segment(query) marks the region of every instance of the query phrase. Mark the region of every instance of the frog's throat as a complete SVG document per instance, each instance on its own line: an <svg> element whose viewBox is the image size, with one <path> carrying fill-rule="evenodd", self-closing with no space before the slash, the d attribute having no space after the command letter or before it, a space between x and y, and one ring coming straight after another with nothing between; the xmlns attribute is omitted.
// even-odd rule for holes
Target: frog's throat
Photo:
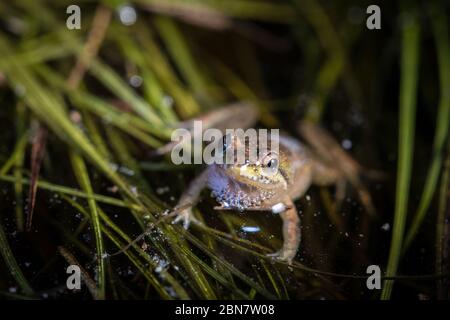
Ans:
<svg viewBox="0 0 450 320"><path fill-rule="evenodd" d="M263 202L271 198L275 195L275 191L257 189L259 190L256 192L247 192L240 188L237 190L232 190L230 184L225 188L217 190L213 190L211 195L215 198L217 202L221 204L224 209L235 209L241 211L260 207Z"/></svg>
<svg viewBox="0 0 450 320"><path fill-rule="evenodd" d="M211 196L215 198L217 202L221 204L223 208L224 208L242 211L253 208L260 207L262 203L276 195L279 190L274 188L269 189L261 188L258 184L254 186L241 179L237 179L229 175L227 171L223 170L211 171L208 181L209 188L212 190Z"/></svg>

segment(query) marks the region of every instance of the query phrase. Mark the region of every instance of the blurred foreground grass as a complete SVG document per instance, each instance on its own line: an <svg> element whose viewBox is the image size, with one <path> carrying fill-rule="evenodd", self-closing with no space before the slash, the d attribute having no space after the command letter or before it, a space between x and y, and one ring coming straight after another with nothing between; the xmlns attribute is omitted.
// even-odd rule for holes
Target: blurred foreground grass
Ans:
<svg viewBox="0 0 450 320"><path fill-rule="evenodd" d="M428 213L437 220L432 228L428 227L427 246L442 248L422 267L405 268L411 275L432 274L425 284L414 277L399 279L405 294L435 296L435 286L445 287L449 282L438 275L449 273L445 260L449 237L442 225L448 217L448 178L439 183L446 154L450 103L450 78L447 16L438 5L421 11L415 8L397 12L394 4L383 7L383 30L369 32L365 27L365 5L348 2L324 6L320 1L202 0L159 0L82 2L82 30L68 30L65 25L67 1L18 1L0 4L0 140L0 177L3 196L0 206L0 244L5 270L0 277L0 293L9 298L36 298L49 297L110 299L175 298L229 299L280 298L379 298L379 293L361 292L365 287L365 271L368 264L380 264L390 278L396 277L403 254L415 264L422 246L410 248ZM373 188L379 219L371 222L351 196L338 213L334 208L332 190L312 189L312 200L300 200L304 238L298 262L290 267L264 257L281 245L281 235L273 217L211 212L212 202L206 198L198 213L209 227L194 226L189 232L165 219L163 213L172 207L196 169L171 165L168 158L155 158L151 151L167 142L176 123L236 99L254 101L262 110L261 125L292 131L292 116L323 122L337 135L354 143L352 153L370 167L380 168L393 178L398 154L397 192L384 181ZM77 262L82 268L87 289L73 295L65 289L66 265ZM146 237L119 255L107 257L135 239L150 224L156 224ZM264 231L255 235L242 233L241 226L260 225ZM33 155L45 150L41 171L37 172ZM381 231L381 226L393 220L392 240ZM393 282L388 280L381 297L390 298ZM415 108L424 118L426 129L416 125ZM422 68L420 54L438 63ZM420 51L422 40L436 46L436 50ZM31 232L26 230L27 215L34 211ZM39 130L49 130L44 142L37 139ZM29 205L34 193L29 184L36 187L35 206ZM420 152L413 162L413 149ZM434 135L433 147L428 141ZM37 184L32 178L38 172ZM392 144L398 137L398 146Z"/></svg>

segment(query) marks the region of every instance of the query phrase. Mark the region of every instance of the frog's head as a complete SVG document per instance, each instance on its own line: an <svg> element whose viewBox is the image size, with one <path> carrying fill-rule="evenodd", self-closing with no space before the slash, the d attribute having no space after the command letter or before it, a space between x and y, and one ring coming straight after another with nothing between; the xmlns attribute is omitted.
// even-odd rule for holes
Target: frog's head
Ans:
<svg viewBox="0 0 450 320"><path fill-rule="evenodd" d="M287 189L287 183L283 172L285 161L284 157L279 150L275 150L273 143L269 140L267 144L268 148L259 148L260 144L258 143L252 145L244 141L235 134L229 134L223 138L224 164L216 164L216 169L210 183L217 200L225 206L235 207L239 209L248 209L260 205L261 202ZM239 152L244 156L239 158ZM257 148L253 151L249 148Z"/></svg>

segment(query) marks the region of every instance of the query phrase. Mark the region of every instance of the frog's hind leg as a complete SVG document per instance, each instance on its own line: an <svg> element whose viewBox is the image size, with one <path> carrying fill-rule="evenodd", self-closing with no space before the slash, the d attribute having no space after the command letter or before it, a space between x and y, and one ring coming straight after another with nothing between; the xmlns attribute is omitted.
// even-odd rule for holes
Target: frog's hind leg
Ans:
<svg viewBox="0 0 450 320"><path fill-rule="evenodd" d="M223 106L201 115L194 119L187 121L188 126L195 121L202 121L203 129L214 128L218 129L223 132L227 129L237 129L239 128L244 129L252 127L257 121L259 117L259 112L257 107L253 103L246 101L242 101Z"/></svg>
<svg viewBox="0 0 450 320"><path fill-rule="evenodd" d="M311 176L312 184L320 186L325 186L334 185L336 189L336 195L335 210L339 210L344 199L346 193L347 181L345 177L339 170L334 167L327 165L319 159L313 159L312 172Z"/></svg>
<svg viewBox="0 0 450 320"><path fill-rule="evenodd" d="M367 212L371 215L375 215L375 209L369 192L362 182L360 177L365 169L342 149L338 142L327 132L319 126L309 122L302 122L299 126L299 130L301 134L313 151L317 157L317 161L314 161L313 183L319 185L328 185L335 184L337 189L336 195L337 199L337 206L342 201L345 195L345 186L348 181L358 192L359 197Z"/></svg>
<svg viewBox="0 0 450 320"><path fill-rule="evenodd" d="M289 196L284 196L281 201L275 204L263 204L262 206L247 208L246 211L270 211L275 214L279 214L283 223L282 229L283 237L283 246L278 252L266 255L268 256L291 264L298 250L301 239L300 220L296 207L292 200ZM233 210L233 208L220 206L213 208L216 210Z"/></svg>
<svg viewBox="0 0 450 320"><path fill-rule="evenodd" d="M198 139L202 140L202 136L205 130L212 128L220 130L224 135L226 129L246 129L252 127L257 121L259 117L259 113L257 107L250 102L244 101L226 105L205 113L195 118L176 124L175 128L182 128L188 130L192 140ZM162 155L170 152L179 141L172 141L158 148L154 153L156 155ZM200 121L203 129L198 131L194 130L194 124L196 121Z"/></svg>
<svg viewBox="0 0 450 320"><path fill-rule="evenodd" d="M205 169L204 171L191 182L188 188L182 195L175 209L175 210L179 209L177 216L172 222L175 223L182 222L185 229L188 229L191 222L198 222L193 215L192 208L197 202L201 192L206 187L209 173L209 169Z"/></svg>

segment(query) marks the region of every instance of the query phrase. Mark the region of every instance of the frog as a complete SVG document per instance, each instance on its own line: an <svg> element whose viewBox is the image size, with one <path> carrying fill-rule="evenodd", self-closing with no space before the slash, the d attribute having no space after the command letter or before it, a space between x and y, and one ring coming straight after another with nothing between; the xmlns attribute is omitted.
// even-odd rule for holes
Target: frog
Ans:
<svg viewBox="0 0 450 320"><path fill-rule="evenodd" d="M279 215L282 221L282 229L283 243L281 249L267 256L291 265L298 252L301 240L301 231L300 218L295 203L299 199L305 196L311 186L336 186L336 203L341 202L345 195L345 187L349 183L355 186L367 212L373 215L375 210L369 193L361 182L362 166L348 154L332 136L319 125L306 121L300 121L297 128L306 142L284 133L279 134L276 151L269 148L273 143L268 143L269 147L263 150L258 150L256 158L251 161L247 160L243 163L211 163L197 176L190 183L179 199L175 208L179 208L172 224L182 223L184 228L188 229L191 223L200 223L193 214L193 208L197 203L202 192L206 188L211 189L211 195L218 203L214 210L235 210L241 212L264 211ZM251 128L258 120L261 114L255 104L248 102L238 102L211 111L194 119L203 121L204 128L219 128L224 134L225 148L231 147L235 149L250 147L233 134L225 135L226 129ZM184 122L183 127L190 127L189 122Z"/></svg>

